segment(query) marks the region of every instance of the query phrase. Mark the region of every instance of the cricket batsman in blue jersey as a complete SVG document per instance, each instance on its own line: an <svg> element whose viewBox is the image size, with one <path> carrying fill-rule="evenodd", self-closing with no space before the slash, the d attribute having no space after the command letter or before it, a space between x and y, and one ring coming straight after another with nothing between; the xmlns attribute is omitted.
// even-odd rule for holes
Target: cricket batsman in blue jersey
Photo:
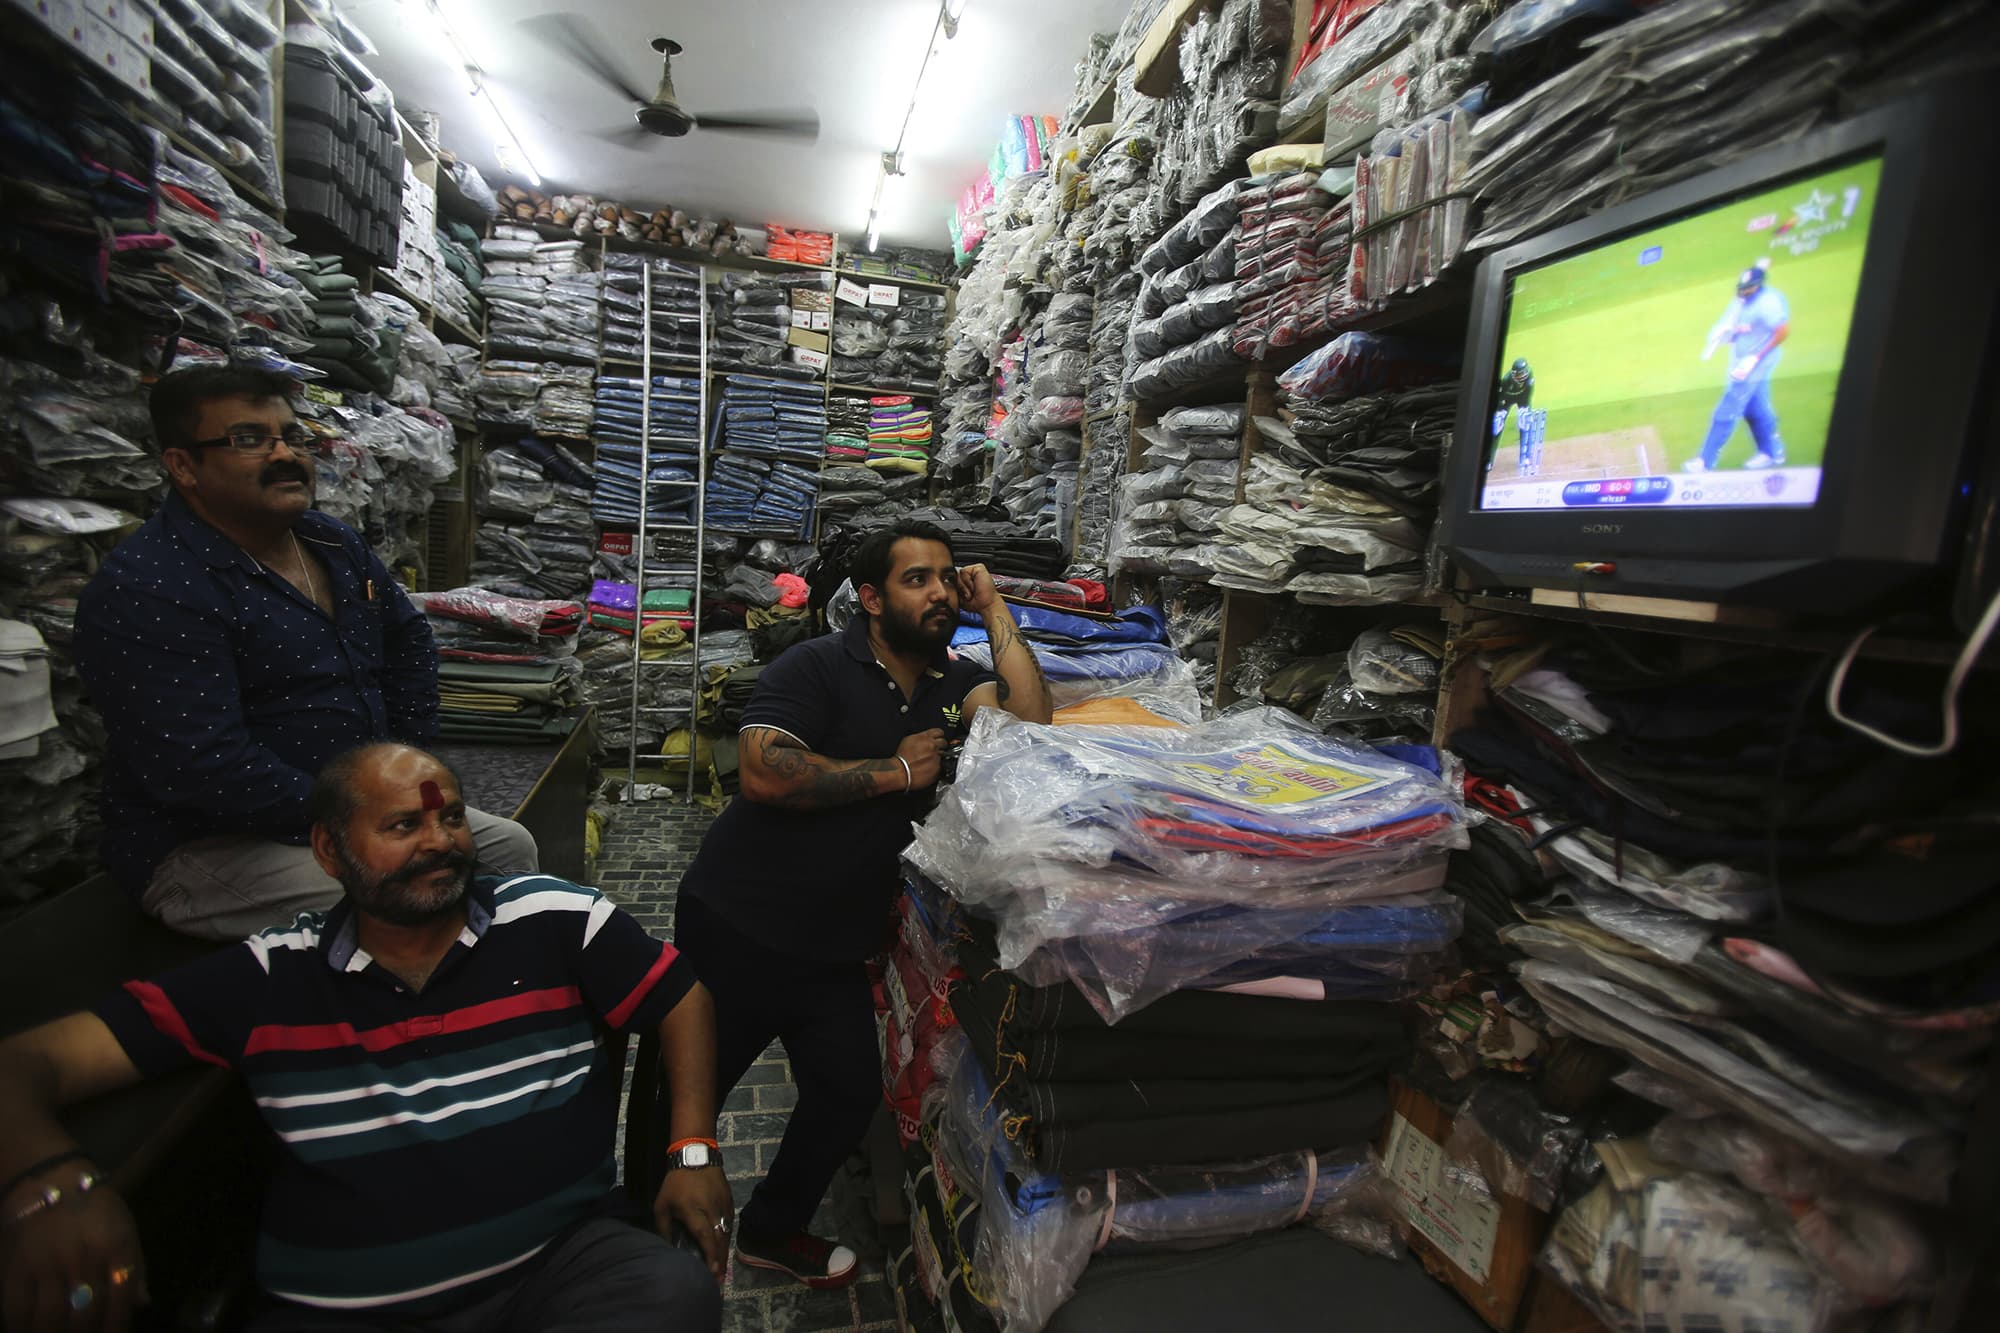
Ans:
<svg viewBox="0 0 2000 1333"><path fill-rule="evenodd" d="M1702 360L1710 360L1718 349L1727 344L1731 353L1728 377L1700 455L1686 463L1687 472L1713 471L1739 420L1746 421L1757 450L1744 466L1752 470L1783 465L1786 459L1769 385L1781 357L1780 347L1789 335L1789 306L1782 294L1766 284L1770 260L1765 258L1739 276L1734 300L1710 332Z"/></svg>

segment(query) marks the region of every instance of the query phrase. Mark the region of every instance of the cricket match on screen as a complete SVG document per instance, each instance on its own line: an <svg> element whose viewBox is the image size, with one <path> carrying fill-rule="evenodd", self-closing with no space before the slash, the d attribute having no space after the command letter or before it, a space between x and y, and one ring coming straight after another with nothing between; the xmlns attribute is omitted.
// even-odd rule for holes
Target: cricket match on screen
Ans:
<svg viewBox="0 0 2000 1333"><path fill-rule="evenodd" d="M1489 510L1586 509L1623 506L1790 507L1814 504L1860 279L1881 163L1877 156L1803 178L1515 275L1492 398L1481 508Z"/></svg>

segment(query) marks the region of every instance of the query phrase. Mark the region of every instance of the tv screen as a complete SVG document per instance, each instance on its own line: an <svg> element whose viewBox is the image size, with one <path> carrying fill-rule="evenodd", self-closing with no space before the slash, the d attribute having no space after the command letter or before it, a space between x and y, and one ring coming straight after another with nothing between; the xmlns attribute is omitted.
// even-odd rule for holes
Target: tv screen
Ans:
<svg viewBox="0 0 2000 1333"><path fill-rule="evenodd" d="M1823 462L1883 162L1879 151L1834 169L1822 169L1514 274L1508 285L1479 506L1491 511L1586 510L1634 506L1732 508L1808 507L1819 497Z"/></svg>

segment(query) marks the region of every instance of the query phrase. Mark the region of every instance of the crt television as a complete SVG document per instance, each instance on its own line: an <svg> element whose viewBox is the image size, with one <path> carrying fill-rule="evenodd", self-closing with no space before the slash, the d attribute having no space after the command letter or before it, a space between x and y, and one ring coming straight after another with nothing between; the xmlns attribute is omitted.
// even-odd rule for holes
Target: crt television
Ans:
<svg viewBox="0 0 2000 1333"><path fill-rule="evenodd" d="M1996 288L2000 288L2000 159L1991 107L1962 86L1891 105L1489 254L1476 273L1460 406L1448 470L1443 542L1475 584L1676 597L1830 613L1859 611L1934 575L1951 560L1983 455L1992 454L1992 412L1983 382L1993 369Z"/></svg>

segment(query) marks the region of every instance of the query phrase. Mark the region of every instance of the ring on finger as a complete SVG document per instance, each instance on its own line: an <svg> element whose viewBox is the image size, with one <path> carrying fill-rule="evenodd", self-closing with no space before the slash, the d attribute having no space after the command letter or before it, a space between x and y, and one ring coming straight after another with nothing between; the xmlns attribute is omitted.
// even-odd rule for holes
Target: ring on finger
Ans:
<svg viewBox="0 0 2000 1333"><path fill-rule="evenodd" d="M121 1287L132 1281L136 1270L130 1265L121 1265L110 1270L108 1277L109 1282L115 1287Z"/></svg>
<svg viewBox="0 0 2000 1333"><path fill-rule="evenodd" d="M67 1295L68 1306L74 1312L81 1312L90 1308L95 1301L95 1290L91 1284L84 1282L78 1282L71 1287Z"/></svg>

